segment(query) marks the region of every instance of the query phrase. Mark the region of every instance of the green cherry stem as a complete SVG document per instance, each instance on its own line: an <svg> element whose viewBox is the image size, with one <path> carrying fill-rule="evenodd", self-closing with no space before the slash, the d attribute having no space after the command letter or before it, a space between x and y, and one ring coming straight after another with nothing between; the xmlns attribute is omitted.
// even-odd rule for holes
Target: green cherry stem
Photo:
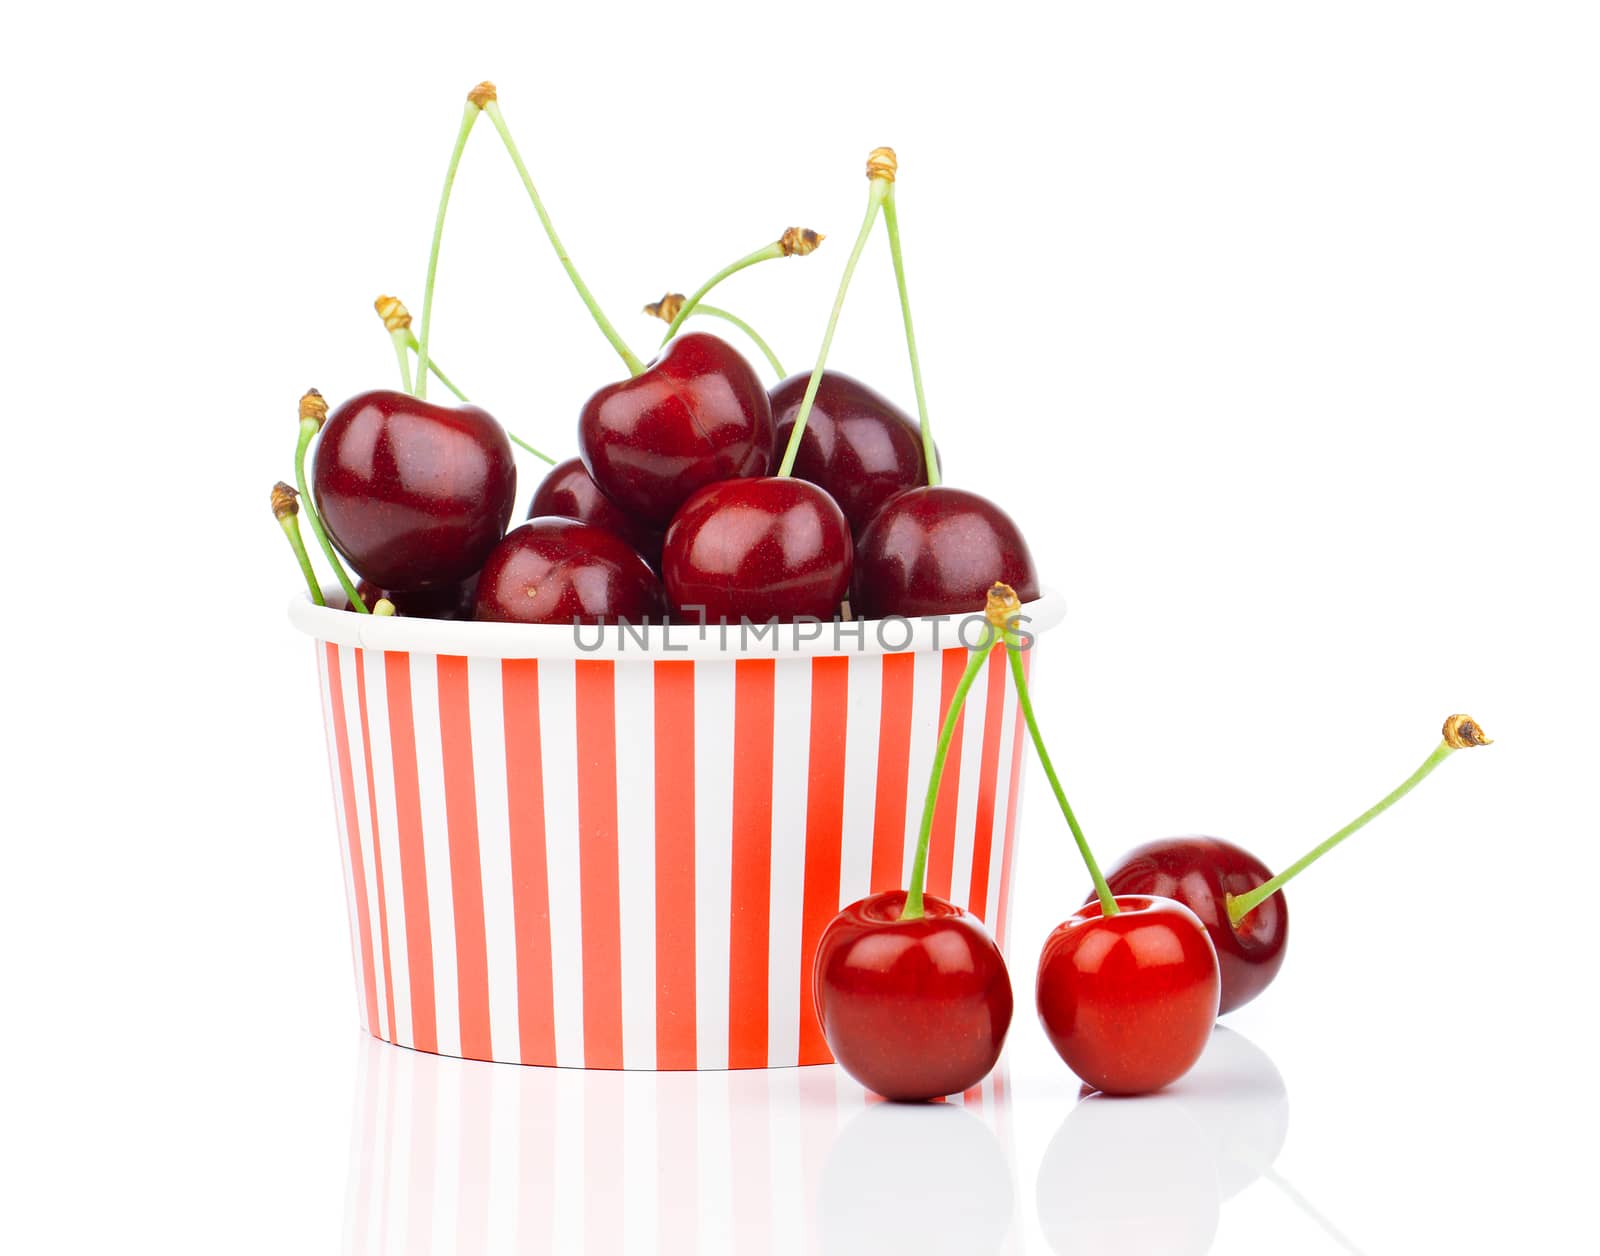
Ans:
<svg viewBox="0 0 1600 1256"><path fill-rule="evenodd" d="M631 375L637 376L645 370L645 364L628 346L602 311L572 262L555 229L501 113L493 85L486 82L474 90L483 94L482 108L497 130L514 164L547 236L570 280L599 328L627 366Z"/></svg>
<svg viewBox="0 0 1600 1256"><path fill-rule="evenodd" d="M938 486L941 482L936 453L932 436L919 361L907 288L899 231L894 187L891 184L883 205L883 216L888 237L902 313L918 411L929 486Z"/></svg>
<svg viewBox="0 0 1600 1256"><path fill-rule="evenodd" d="M469 92L461 123L453 146L441 191L431 243L425 282L420 332L417 351L418 365L415 396L426 399L427 391L431 314L439 255L449 202L458 167L471 131L483 107L483 94L486 90L491 99L494 91L493 84L483 83Z"/></svg>
<svg viewBox="0 0 1600 1256"><path fill-rule="evenodd" d="M831 311L817 359L807 385L777 476L786 477L791 474L822 377L836 327L854 271L879 212L893 184L896 167L893 149L878 148L869 155L866 171L869 179L869 196L867 209L858 235L849 255Z"/></svg>
<svg viewBox="0 0 1600 1256"><path fill-rule="evenodd" d="M271 494L271 502L273 513L286 536L307 584L311 599L318 606L325 606L325 600L317 580L300 532L297 515L298 510L296 489L279 480L273 487Z"/></svg>
<svg viewBox="0 0 1600 1256"><path fill-rule="evenodd" d="M1119 909L1061 785L1046 747L1035 715L1021 655L1019 638L1011 623L1022 607L1011 587L997 582L991 589L986 613L991 624L1001 629L1004 635L1020 707L1043 769L1093 882L1104 917L1119 914Z"/></svg>
<svg viewBox="0 0 1600 1256"><path fill-rule="evenodd" d="M295 460L296 483L309 525L349 602L351 608L362 614L371 613L338 558L318 516L307 488L305 469L306 454L311 441L320 430L327 417L327 402L316 389L309 389L301 399L299 409L300 421Z"/></svg>
<svg viewBox="0 0 1600 1256"><path fill-rule="evenodd" d="M1299 874L1406 795L1457 750L1492 744L1477 723L1467 715L1451 715L1445 722L1440 743L1411 775L1383 799L1319 844L1272 879L1241 895L1227 894L1226 901L1230 921L1235 928L1255 908Z"/></svg>
<svg viewBox="0 0 1600 1256"><path fill-rule="evenodd" d="M727 310L702 303L693 309L694 314L720 318L738 328L758 347L780 379L786 377L787 373L782 364L768 344L747 322ZM670 322L675 320L686 299L681 293L666 293L660 301L647 304L643 308L644 313Z"/></svg>
<svg viewBox="0 0 1600 1256"><path fill-rule="evenodd" d="M791 256L804 256L814 251L826 237L808 228L788 227L777 240L754 251L720 270L698 288L669 319L669 325L661 343L664 347L676 335L683 322L698 308L703 297L725 279L750 266L766 261Z"/></svg>

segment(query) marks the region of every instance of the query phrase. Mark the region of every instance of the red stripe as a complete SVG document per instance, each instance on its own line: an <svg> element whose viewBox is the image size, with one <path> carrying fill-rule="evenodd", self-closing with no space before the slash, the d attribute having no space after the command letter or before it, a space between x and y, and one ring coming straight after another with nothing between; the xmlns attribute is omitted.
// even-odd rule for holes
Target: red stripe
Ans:
<svg viewBox="0 0 1600 1256"><path fill-rule="evenodd" d="M440 727L456 942L456 955L461 1054L467 1058L490 1059L493 1055L490 1032L488 973L468 680L468 662L465 657L440 655L437 660Z"/></svg>
<svg viewBox="0 0 1600 1256"><path fill-rule="evenodd" d="M768 1062L768 997L771 853L771 802L774 744L775 661L769 659L743 659L736 662L733 770L728 1064L730 1068L765 1067Z"/></svg>
<svg viewBox="0 0 1600 1256"><path fill-rule="evenodd" d="M799 1064L826 1063L833 1061L816 1015L811 986L816 947L823 931L839 910L847 725L849 658L820 656L812 661L812 688L800 974Z"/></svg>
<svg viewBox="0 0 1600 1256"><path fill-rule="evenodd" d="M390 1041L397 1042L399 1037L395 1008L393 966L391 957L387 913L387 899L377 815L376 793L366 691L365 664L365 650L357 648L354 652L358 694L359 716L361 728L372 831L375 879L377 892L385 991Z"/></svg>
<svg viewBox="0 0 1600 1256"><path fill-rule="evenodd" d="M968 898L969 910L981 920L985 918L990 874L999 756L1007 671L1006 648L998 645L992 648L987 667L987 700L978 791L970 890Z"/></svg>
<svg viewBox="0 0 1600 1256"><path fill-rule="evenodd" d="M420 1050L437 1053L437 1037L433 959L411 687L409 655L400 651L384 654L407 943L414 1045Z"/></svg>
<svg viewBox="0 0 1600 1256"><path fill-rule="evenodd" d="M353 771L337 648L333 643L326 643L325 648L332 729L338 764L339 784L346 822L346 835L351 867L361 969L369 1031L374 1036L380 1036L376 992L376 981L366 880L353 778Z"/></svg>
<svg viewBox="0 0 1600 1256"><path fill-rule="evenodd" d="M951 893L954 858L955 824L960 785L961 758L965 709L957 719L942 773L931 835L926 882L926 891L948 901ZM941 729L969 657L965 649L953 648L943 651L939 721Z"/></svg>
<svg viewBox="0 0 1600 1256"><path fill-rule="evenodd" d="M694 663L686 661L658 661L654 665L656 876L656 1068L661 1069L693 1069L697 1065L695 904Z"/></svg>
<svg viewBox="0 0 1600 1256"><path fill-rule="evenodd" d="M870 891L874 893L901 887L905 852L910 735L913 703L915 656L909 652L883 655L881 703Z"/></svg>
<svg viewBox="0 0 1600 1256"><path fill-rule="evenodd" d="M539 708L538 664L536 660L506 660L501 664L514 922L517 953L517 976L520 1059L523 1064L555 1065L554 1015Z"/></svg>
<svg viewBox="0 0 1600 1256"><path fill-rule="evenodd" d="M581 660L575 663L575 677L581 915L584 1043L586 1068L619 1068L623 1067L620 917L614 681L614 664L608 660Z"/></svg>
<svg viewBox="0 0 1600 1256"><path fill-rule="evenodd" d="M1009 932L1009 908L1014 850L1014 838L1023 750L1027 735L1022 708L1019 700L1015 718L1013 755L1010 773L1002 862L1000 893L994 936L1003 953L1008 950ZM1025 651L1021 654L1025 678L1030 670L1031 654Z"/></svg>

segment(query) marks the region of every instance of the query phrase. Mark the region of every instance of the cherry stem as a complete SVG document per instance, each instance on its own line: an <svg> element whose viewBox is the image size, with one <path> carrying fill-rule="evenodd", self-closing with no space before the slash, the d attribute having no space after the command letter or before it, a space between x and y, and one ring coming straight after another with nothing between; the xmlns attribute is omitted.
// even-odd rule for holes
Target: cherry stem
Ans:
<svg viewBox="0 0 1600 1256"><path fill-rule="evenodd" d="M780 379L786 377L787 373L781 362L765 340L759 335L749 323L725 309L701 303L696 309L694 313L722 319L741 330L757 347L767 360Z"/></svg>
<svg viewBox="0 0 1600 1256"><path fill-rule="evenodd" d="M464 392L444 373L430 355L425 368L461 402L467 403L468 399ZM407 347L414 352L419 351L419 344L415 335L407 328L403 334Z"/></svg>
<svg viewBox="0 0 1600 1256"><path fill-rule="evenodd" d="M991 646L995 639L993 629L986 625L984 639L979 648L971 652L968 662L952 696L938 739L920 824L910 883L900 920L918 919L924 916L924 888L932 828L943 770L956 725L962 711L968 692L989 656Z"/></svg>
<svg viewBox="0 0 1600 1256"><path fill-rule="evenodd" d="M483 107L500 136L515 166L547 236L570 280L599 328L628 367L631 375L637 376L645 370L645 365L627 345L602 311L582 279L563 246L500 111L497 101L490 98Z"/></svg>
<svg viewBox="0 0 1600 1256"><path fill-rule="evenodd" d="M1235 928L1255 908L1294 878L1410 792L1456 750L1490 743L1475 722L1464 716L1451 716L1445 725L1444 739L1408 778L1376 804L1313 848L1293 864L1266 882L1241 895L1227 894L1226 903L1230 922Z"/></svg>
<svg viewBox="0 0 1600 1256"><path fill-rule="evenodd" d="M404 392L420 397L425 396L425 389L414 392L411 371L409 348L406 342L407 333L396 331L391 333L391 339L397 355Z"/></svg>
<svg viewBox="0 0 1600 1256"><path fill-rule="evenodd" d="M326 414L326 404L313 389L301 400L301 415L295 459L296 486L308 523L350 604L351 608L362 614L370 612L336 554L319 517L308 489L305 471L306 454L312 439L320 429Z"/></svg>
<svg viewBox="0 0 1600 1256"><path fill-rule="evenodd" d="M787 256L781 240L767 245L726 266L711 277L685 301L670 322L661 342L664 347L676 335L683 322L694 312L702 298L726 278L748 267L761 262Z"/></svg>
<svg viewBox="0 0 1600 1256"><path fill-rule="evenodd" d="M432 307L439 254L449 201L458 167L471 131L482 109L473 94L468 100L451 154L440 196L431 243L425 283L420 332L418 339L418 366L415 394L418 398L426 398L429 360L429 340ZM406 390L412 391L409 382Z"/></svg>
<svg viewBox="0 0 1600 1256"><path fill-rule="evenodd" d="M891 184L883 205L883 213L901 306L918 410L927 474L927 481L930 486L938 486L941 481L928 413L913 326L900 240L894 188Z"/></svg>
<svg viewBox="0 0 1600 1256"><path fill-rule="evenodd" d="M310 596L315 605L324 607L326 603L301 535L297 514L298 508L296 491L281 481L274 486L271 499L274 515L284 532L307 584Z"/></svg>
<svg viewBox="0 0 1600 1256"><path fill-rule="evenodd" d="M787 477L792 473L806 426L821 380L836 327L854 271L879 212L892 187L892 175L875 175L870 179L868 206L859 232L848 258L832 308L816 362L812 372L781 463L776 473L777 477Z"/></svg>

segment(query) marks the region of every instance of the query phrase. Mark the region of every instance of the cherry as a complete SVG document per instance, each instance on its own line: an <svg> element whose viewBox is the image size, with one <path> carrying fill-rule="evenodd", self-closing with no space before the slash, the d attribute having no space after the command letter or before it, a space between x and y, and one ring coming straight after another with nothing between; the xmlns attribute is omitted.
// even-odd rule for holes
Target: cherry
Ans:
<svg viewBox="0 0 1600 1256"><path fill-rule="evenodd" d="M858 540L871 517L892 494L927 482L922 440L917 423L894 403L864 383L840 372L824 371L794 465L794 474L826 489L838 503ZM778 448L786 446L810 377L797 375L784 379L770 392Z"/></svg>
<svg viewBox="0 0 1600 1256"><path fill-rule="evenodd" d="M607 496L646 526L664 527L691 493L707 484L736 477L763 474L770 463L773 430L770 401L753 368L727 342L703 333L689 333L674 339L652 365L634 378L602 387L585 404L579 418L579 446L585 466Z"/></svg>
<svg viewBox="0 0 1600 1256"><path fill-rule="evenodd" d="M542 516L509 532L486 560L478 585L474 617L479 620L551 624L645 622L664 614L660 582L637 552L608 530L575 520Z"/></svg>
<svg viewBox="0 0 1600 1256"><path fill-rule="evenodd" d="M393 608L392 614L403 617L459 621L472 620L474 613L479 575L475 573L466 580L454 586L442 586L416 591L388 591L364 579L357 584L357 592L368 607L375 607L379 600L387 600ZM347 602L343 609L352 610L353 606Z"/></svg>
<svg viewBox="0 0 1600 1256"><path fill-rule="evenodd" d="M704 486L683 504L667 532L661 561L668 597L675 611L703 623L781 620L834 618L850 584L852 545L847 520L833 499L817 485L793 478L766 477L728 480Z"/></svg>
<svg viewBox="0 0 1600 1256"><path fill-rule="evenodd" d="M536 489L525 517L557 516L580 520L614 533L640 553L652 567L659 568L664 535L641 525L603 494L579 458L573 457L554 465Z"/></svg>
<svg viewBox="0 0 1600 1256"><path fill-rule="evenodd" d="M349 399L329 416L316 451L312 479L316 508L332 541L360 575L381 588L407 591L458 583L477 571L503 534L513 506L516 474L509 439L494 418L477 406L443 407L390 390L374 390Z"/></svg>

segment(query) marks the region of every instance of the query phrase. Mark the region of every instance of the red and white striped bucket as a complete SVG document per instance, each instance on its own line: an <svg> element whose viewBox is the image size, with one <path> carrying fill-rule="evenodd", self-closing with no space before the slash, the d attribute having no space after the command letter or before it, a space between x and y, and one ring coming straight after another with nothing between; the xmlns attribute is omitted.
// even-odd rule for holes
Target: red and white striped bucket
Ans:
<svg viewBox="0 0 1600 1256"><path fill-rule="evenodd" d="M611 1069L722 1069L830 1062L812 1006L808 980L817 936L843 904L906 882L939 723L968 656L951 620L872 621L836 637L833 625L786 626L740 649L739 629L649 628L643 639L622 630L373 618L296 601L289 614L316 646L363 1027L374 1036L422 1051L504 1062ZM1005 949L1025 735L1008 666L998 650L970 694L944 773L930 852L928 888L981 916ZM1051 593L1023 608L1034 635L1060 622L1062 600Z"/></svg>

